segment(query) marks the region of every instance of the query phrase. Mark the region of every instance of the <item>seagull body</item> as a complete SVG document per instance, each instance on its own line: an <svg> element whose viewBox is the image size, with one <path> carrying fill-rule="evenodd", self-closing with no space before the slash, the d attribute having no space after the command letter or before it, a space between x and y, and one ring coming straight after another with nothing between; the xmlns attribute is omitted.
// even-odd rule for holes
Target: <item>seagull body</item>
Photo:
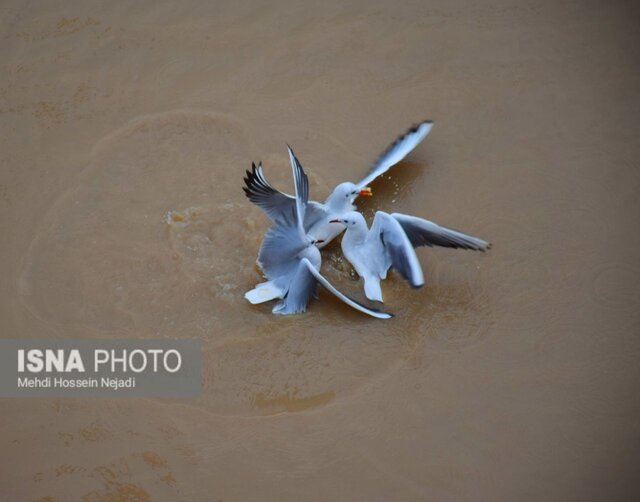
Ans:
<svg viewBox="0 0 640 502"><path fill-rule="evenodd" d="M366 196L372 194L368 184L406 157L429 133L433 125L432 121L425 121L413 127L388 147L375 163L368 175L358 183L347 182L339 183L324 203L310 201L307 205L303 225L306 232L314 239L318 241L317 247L323 247L343 231L344 227L333 225L329 222L355 210L354 202L358 196ZM252 172L247 171L244 190L247 197L255 204L262 208L269 217L276 223L285 219L289 218L295 206L295 197L279 191L272 186L265 177L261 163L257 167L252 163Z"/></svg>
<svg viewBox="0 0 640 502"><path fill-rule="evenodd" d="M346 230L341 246L344 255L364 281L365 296L371 300L383 302L380 281L385 279L390 268L394 267L415 289L424 285L423 273L414 248L421 246L436 246L484 251L490 248L490 244L483 240L437 224L425 219L398 213L388 214L382 211L376 213L370 230L363 215L353 210L339 218L332 220L333 224L340 223Z"/></svg>
<svg viewBox="0 0 640 502"><path fill-rule="evenodd" d="M285 214L275 222L268 231L260 247L258 262L268 280L245 294L245 298L253 304L269 301L277 298L283 300L272 309L273 314L295 314L305 312L311 297L316 294L318 282L332 293L353 308L377 318L388 319L393 315L374 309L370 309L341 293L320 274L321 258L320 251L316 246L318 240L306 233L303 226L308 199L308 179L295 155L289 150L295 185L295 193L293 211Z"/></svg>

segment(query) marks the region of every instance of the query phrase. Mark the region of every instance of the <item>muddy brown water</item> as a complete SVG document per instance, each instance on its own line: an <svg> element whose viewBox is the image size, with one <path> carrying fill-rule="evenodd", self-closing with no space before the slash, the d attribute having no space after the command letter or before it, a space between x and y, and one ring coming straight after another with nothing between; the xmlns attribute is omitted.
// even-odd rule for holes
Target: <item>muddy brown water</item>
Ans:
<svg viewBox="0 0 640 502"><path fill-rule="evenodd" d="M332 2L315 5L298 3L122 2L3 3L1 16L0 139L0 333L3 338L199 338L204 345L203 394L197 400L3 400L0 424L0 492L5 500L630 500L638 496L640 308L638 130L640 77L637 9L624 2ZM387 309L397 316L388 322L366 318L322 292L304 316L283 318L270 315L270 306L249 306L241 295L261 279L254 260L267 220L240 191L242 174L252 160L262 160L273 183L287 189L291 182L284 143L291 143L309 173L312 195L322 200L339 180L358 180L381 150L412 123L429 117L436 122L432 133L407 160L373 185L374 197L360 205L369 217L378 208L423 216L494 242L489 254L439 249L419 250L428 285L415 292L395 275L383 284ZM334 244L324 252L323 272L344 291L362 299L361 287Z"/></svg>

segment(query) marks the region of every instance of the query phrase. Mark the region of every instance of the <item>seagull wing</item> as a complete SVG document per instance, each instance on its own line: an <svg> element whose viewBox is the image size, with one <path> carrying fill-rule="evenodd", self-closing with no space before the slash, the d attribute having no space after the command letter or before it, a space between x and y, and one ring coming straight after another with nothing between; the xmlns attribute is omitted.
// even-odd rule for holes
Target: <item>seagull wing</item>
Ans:
<svg viewBox="0 0 640 502"><path fill-rule="evenodd" d="M363 305L337 290L327 279L323 277L320 273L311 263L307 258L303 258L301 262L315 278L320 283L333 294L345 303L353 308L376 318L383 319L388 319L394 316L392 314L375 309L369 308Z"/></svg>
<svg viewBox="0 0 640 502"><path fill-rule="evenodd" d="M428 220L398 213L394 213L390 216L399 222L411 243L414 247L423 246L436 246L452 248L458 248L483 251L490 249L491 245L490 243L476 237L462 233L456 230L441 226Z"/></svg>
<svg viewBox="0 0 640 502"><path fill-rule="evenodd" d="M283 301L275 306L272 311L275 314L285 315L302 313L306 311L308 303L315 294L317 290L317 281L304 262L309 260L305 258L302 260L296 260L295 263L296 268L289 284L288 292Z"/></svg>
<svg viewBox="0 0 640 502"><path fill-rule="evenodd" d="M261 163L257 167L252 163L252 171L247 171L244 180L246 186L243 189L247 197L253 203L262 209L272 221L292 224L296 222L295 211L295 197L281 192L273 187L268 181L265 175ZM322 205L314 201L310 201L307 206L304 223L307 230L314 224L325 216L325 211Z"/></svg>
<svg viewBox="0 0 640 502"><path fill-rule="evenodd" d="M433 125L433 121L425 121L414 126L403 135L401 136L382 153L371 169L368 175L356 185L360 189L364 188L376 178L387 171L393 166L405 158L427 135L430 131Z"/></svg>
<svg viewBox="0 0 640 502"><path fill-rule="evenodd" d="M301 239L297 226L275 223L267 232L261 244L257 260L265 275L269 280L274 280L282 276L289 275L295 267L297 262L296 257L301 252L308 246L305 240Z"/></svg>
<svg viewBox="0 0 640 502"><path fill-rule="evenodd" d="M295 198L287 194L281 192L271 186L264 174L261 162L257 167L252 162L252 172L247 171L244 180L246 186L243 189L247 197L252 202L259 207L274 221L289 222L295 221Z"/></svg>
<svg viewBox="0 0 640 502"><path fill-rule="evenodd" d="M290 146L287 145L289 155L291 164L294 182L295 194L296 220L298 231L302 240L306 240L306 234L304 226L304 219L309 196L309 191L308 178L301 165Z"/></svg>
<svg viewBox="0 0 640 502"><path fill-rule="evenodd" d="M410 241L399 222L387 213L378 211L375 215L371 230L372 235L380 239L386 252L390 258L392 266L415 288L420 287L425 284L422 270L414 249Z"/></svg>

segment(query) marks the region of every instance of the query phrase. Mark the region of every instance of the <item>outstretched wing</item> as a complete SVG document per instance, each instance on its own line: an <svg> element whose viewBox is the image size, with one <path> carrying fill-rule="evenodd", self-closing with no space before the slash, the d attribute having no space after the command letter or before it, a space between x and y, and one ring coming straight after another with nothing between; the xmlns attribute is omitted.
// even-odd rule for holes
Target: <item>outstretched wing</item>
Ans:
<svg viewBox="0 0 640 502"><path fill-rule="evenodd" d="M253 203L262 209L272 221L290 224L295 224L296 219L295 214L295 197L284 193L274 188L268 181L263 171L261 163L257 167L252 162L252 171L247 171L244 180L246 186L243 189L247 197ZM325 216L325 212L322 206L318 202L310 201L307 206L304 222L305 230L307 230L314 224Z"/></svg>
<svg viewBox="0 0 640 502"><path fill-rule="evenodd" d="M295 198L287 194L281 192L272 187L265 177L261 163L257 166L252 162L252 172L247 171L244 180L246 186L242 188L250 201L262 209L275 222L291 223L295 222Z"/></svg>
<svg viewBox="0 0 640 502"><path fill-rule="evenodd" d="M382 242L383 246L391 261L392 266L415 288L420 287L425 284L422 270L414 249L410 241L399 222L385 212L378 211L375 215L371 231L374 236L378 236Z"/></svg>
<svg viewBox="0 0 640 502"><path fill-rule="evenodd" d="M289 284L289 289L283 301L276 305L271 311L275 314L285 315L302 313L306 311L308 303L315 294L317 289L317 281L306 265L302 261L296 260L296 267L295 272Z"/></svg>
<svg viewBox="0 0 640 502"><path fill-rule="evenodd" d="M394 316L393 315L376 309L372 309L365 306L345 295L335 288L327 279L322 276L318 270L314 268L310 261L306 258L304 258L300 261L306 266L308 270L315 278L320 283L333 294L345 303L355 309L376 318L383 319L388 319Z"/></svg>
<svg viewBox="0 0 640 502"><path fill-rule="evenodd" d="M436 246L452 248L458 248L483 251L490 249L491 243L478 238L437 224L428 220L398 213L394 213L390 215L399 222L411 243L414 247L423 246Z"/></svg>
<svg viewBox="0 0 640 502"><path fill-rule="evenodd" d="M382 153L371 169L368 175L356 185L360 189L364 188L379 176L406 157L427 135L430 131L433 125L433 121L425 121L415 126L401 136Z"/></svg>
<svg viewBox="0 0 640 502"><path fill-rule="evenodd" d="M306 233L304 227L304 219L309 196L309 191L308 178L296 156L289 145L287 145L288 152L289 154L294 182L296 214L296 223L301 240L306 240Z"/></svg>

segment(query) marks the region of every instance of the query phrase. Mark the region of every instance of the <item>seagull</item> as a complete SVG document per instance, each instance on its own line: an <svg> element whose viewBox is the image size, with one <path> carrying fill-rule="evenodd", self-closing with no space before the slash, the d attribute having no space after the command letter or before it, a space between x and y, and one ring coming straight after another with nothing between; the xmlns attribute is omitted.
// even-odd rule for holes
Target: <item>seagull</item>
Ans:
<svg viewBox="0 0 640 502"><path fill-rule="evenodd" d="M245 298L253 304L265 302L278 298L283 300L273 308L272 313L285 315L305 312L311 297L315 295L318 282L349 306L371 316L381 319L391 319L392 314L369 308L346 296L329 283L320 273L321 259L320 250L315 246L320 242L305 232L303 225L309 192L308 179L301 165L290 150L295 192L293 211L283 215L268 231L260 247L258 262L268 280L259 284L252 290L245 293Z"/></svg>
<svg viewBox="0 0 640 502"><path fill-rule="evenodd" d="M414 126L400 137L383 152L365 177L358 183L347 182L339 183L324 203L310 201L307 206L304 221L304 228L317 242L317 247L323 247L342 232L345 228L328 223L333 219L339 218L346 213L355 210L354 201L359 196L372 196L371 188L367 186L375 179L403 159L427 136L433 125L433 121L424 121ZM279 191L270 184L264 174L262 164L257 165L252 164L252 172L246 171L245 184L244 190L247 197L255 204L262 208L273 221L277 222L289 216L295 204L295 197ZM290 158L295 157L290 147L288 147Z"/></svg>
<svg viewBox="0 0 640 502"><path fill-rule="evenodd" d="M491 244L483 240L437 224L428 220L398 213L389 214L380 210L376 213L370 230L366 221L361 213L352 211L330 222L340 224L346 231L341 244L343 254L353 266L360 277L364 278L364 287L366 298L383 303L380 281L386 278L388 270L393 266L415 289L424 285L423 273L414 248L421 246L436 246L484 251L490 248Z"/></svg>

